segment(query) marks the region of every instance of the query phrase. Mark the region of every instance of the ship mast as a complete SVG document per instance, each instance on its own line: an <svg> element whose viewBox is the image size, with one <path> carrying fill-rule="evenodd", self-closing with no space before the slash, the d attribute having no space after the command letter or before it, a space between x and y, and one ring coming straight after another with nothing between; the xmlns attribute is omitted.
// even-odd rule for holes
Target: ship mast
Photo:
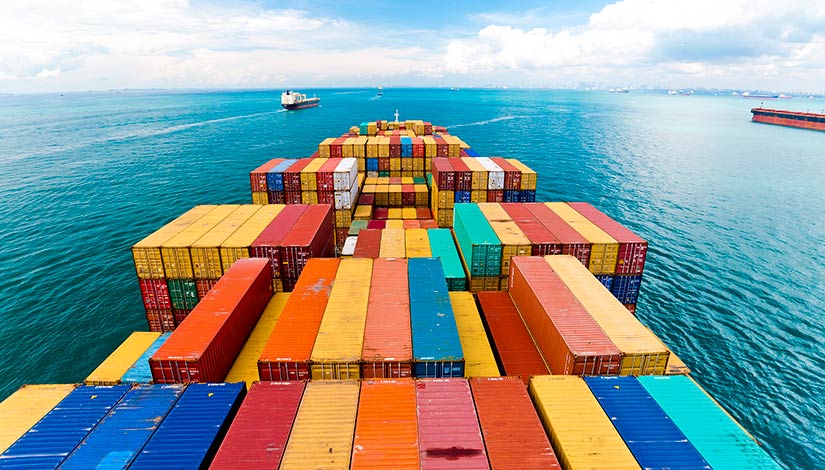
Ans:
<svg viewBox="0 0 825 470"><path fill-rule="evenodd" d="M398 123L399 121L398 122L399 115L399 111L396 109L394 114L395 118L395 122Z"/></svg>

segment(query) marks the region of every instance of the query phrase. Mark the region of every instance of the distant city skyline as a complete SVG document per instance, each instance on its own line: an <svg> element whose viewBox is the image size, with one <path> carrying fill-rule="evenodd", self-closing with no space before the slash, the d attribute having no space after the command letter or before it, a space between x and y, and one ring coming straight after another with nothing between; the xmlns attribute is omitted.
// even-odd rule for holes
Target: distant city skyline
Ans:
<svg viewBox="0 0 825 470"><path fill-rule="evenodd" d="M500 2L480 1L437 2L425 0L403 6L370 0L350 2L292 0L284 1L144 0L63 2L56 0L33 0L0 4L0 93L55 92L119 89L345 87L388 86L451 86L566 87L579 82L596 82L616 87L709 88L825 94L825 2L750 0L645 0L564 2L559 0L518 2L518 8L506 11Z"/></svg>

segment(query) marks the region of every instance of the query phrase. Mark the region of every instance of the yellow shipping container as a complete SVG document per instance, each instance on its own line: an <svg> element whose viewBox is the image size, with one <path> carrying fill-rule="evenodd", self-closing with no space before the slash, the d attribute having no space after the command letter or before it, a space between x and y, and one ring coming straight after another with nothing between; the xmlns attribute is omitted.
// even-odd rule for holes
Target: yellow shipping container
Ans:
<svg viewBox="0 0 825 470"><path fill-rule="evenodd" d="M349 470L360 389L360 383L353 381L312 381L307 383L284 453L280 466L281 470L302 469Z"/></svg>
<svg viewBox="0 0 825 470"><path fill-rule="evenodd" d="M500 280L499 276L485 276L481 277L477 276L478 277L471 277L469 280L469 292L490 291L496 291L500 289ZM465 266L465 272L466 270L466 264Z"/></svg>
<svg viewBox="0 0 825 470"><path fill-rule="evenodd" d="M190 246L240 206L237 205L219 205L203 217L164 243L161 247L161 251L166 278L177 279L193 279L194 275L190 253Z"/></svg>
<svg viewBox="0 0 825 470"><path fill-rule="evenodd" d="M360 360L361 356L370 290L373 262L371 258L347 258L341 260L311 355L311 379L360 379Z"/></svg>
<svg viewBox="0 0 825 470"><path fill-rule="evenodd" d="M532 253L532 245L529 239L523 233L517 224L511 221L491 221L490 224L502 244L501 273L504 276L509 275L511 258L514 256L530 256Z"/></svg>
<svg viewBox="0 0 825 470"><path fill-rule="evenodd" d="M453 209L438 209L438 216L437 221L440 227L445 228L452 227L453 223Z"/></svg>
<svg viewBox="0 0 825 470"><path fill-rule="evenodd" d="M488 171L477 159L469 157L462 157L461 159L468 167L472 173L472 190L488 190ZM486 202L486 198L485 200L479 202Z"/></svg>
<svg viewBox="0 0 825 470"><path fill-rule="evenodd" d="M398 184L392 184L388 186L389 198L389 204L393 206L400 206L401 204L402 185Z"/></svg>
<svg viewBox="0 0 825 470"><path fill-rule="evenodd" d="M257 191L252 191L252 203L258 205L263 205L268 204L268 193L264 191L259 192Z"/></svg>
<svg viewBox="0 0 825 470"><path fill-rule="evenodd" d="M669 352L666 346L632 314L574 257L565 255L545 256L545 260L559 276L567 287L590 314L610 339L623 354L619 375L663 375L667 367Z"/></svg>
<svg viewBox="0 0 825 470"><path fill-rule="evenodd" d="M427 207L429 201L428 194L429 196L429 191L426 184L416 184L414 187L415 191L415 195L416 207Z"/></svg>
<svg viewBox="0 0 825 470"><path fill-rule="evenodd" d="M317 171L329 160L326 158L314 158L303 170L302 168L300 176L301 182L301 191L317 191Z"/></svg>
<svg viewBox="0 0 825 470"><path fill-rule="evenodd" d="M281 293L285 292L283 285L283 280L281 279L273 279L273 292L276 293Z"/></svg>
<svg viewBox="0 0 825 470"><path fill-rule="evenodd" d="M387 218L390 220L398 220L402 219L402 209L400 208L389 208ZM400 226L403 227L403 224Z"/></svg>
<svg viewBox="0 0 825 470"><path fill-rule="evenodd" d="M85 379L84 383L88 385L114 385L120 383L121 378L126 372L140 357L161 334L157 332L134 332L122 343Z"/></svg>
<svg viewBox="0 0 825 470"><path fill-rule="evenodd" d="M390 171L401 171L402 167L401 157L391 157L389 158L390 166Z"/></svg>
<svg viewBox="0 0 825 470"><path fill-rule="evenodd" d="M351 226L352 218L352 211L349 209L340 209L334 211L335 219L335 223L337 228L343 228Z"/></svg>
<svg viewBox="0 0 825 470"><path fill-rule="evenodd" d="M344 143L342 145L342 158L352 158L354 155L353 145L356 139L351 137L345 139Z"/></svg>
<svg viewBox="0 0 825 470"><path fill-rule="evenodd" d="M389 205L389 185L375 185L375 198L374 203L378 206L385 206Z"/></svg>
<svg viewBox="0 0 825 470"><path fill-rule="evenodd" d="M78 386L74 384L47 384L45 385L24 385L10 396L0 403L0 454L3 453L72 391Z"/></svg>
<svg viewBox="0 0 825 470"><path fill-rule="evenodd" d="M437 145L435 139L431 136L423 136L422 139L424 143L425 147L425 156L428 160L437 156Z"/></svg>
<svg viewBox="0 0 825 470"><path fill-rule="evenodd" d="M223 382L246 382L248 388L252 386L253 382L260 380L258 370L258 360L280 316L289 297L289 293L277 293L270 300L225 378Z"/></svg>
<svg viewBox="0 0 825 470"><path fill-rule="evenodd" d="M401 158L401 168L404 174L405 173L413 170L413 159L411 158ZM407 179L409 178L405 177L401 179ZM404 183L402 184L406 184L408 183ZM404 176L403 174L401 175Z"/></svg>
<svg viewBox="0 0 825 470"><path fill-rule="evenodd" d="M370 122L372 123L368 123L368 135L374 136L377 132L377 126L375 122Z"/></svg>
<svg viewBox="0 0 825 470"><path fill-rule="evenodd" d="M212 229L191 245L190 249L195 279L217 279L224 275L220 256L220 246L263 206L257 205L241 205Z"/></svg>
<svg viewBox="0 0 825 470"><path fill-rule="evenodd" d="M390 184L390 177L383 176L378 178L378 182L376 184L387 186Z"/></svg>
<svg viewBox="0 0 825 470"><path fill-rule="evenodd" d="M385 230L386 229L394 229L403 230L403 220L399 219L390 219L386 220Z"/></svg>
<svg viewBox="0 0 825 470"><path fill-rule="evenodd" d="M378 150L378 158L384 158L389 157L390 137L381 136L379 141Z"/></svg>
<svg viewBox="0 0 825 470"><path fill-rule="evenodd" d="M368 138L366 145L366 158L378 158L378 145L380 141L380 137L370 134L374 136Z"/></svg>
<svg viewBox="0 0 825 470"><path fill-rule="evenodd" d="M413 159L413 172L423 172L425 167L425 159L416 157L414 158Z"/></svg>
<svg viewBox="0 0 825 470"><path fill-rule="evenodd" d="M303 191L301 194L302 204L318 204L318 197L317 192L313 190ZM303 174L302 177L303 179Z"/></svg>
<svg viewBox="0 0 825 470"><path fill-rule="evenodd" d="M160 279L165 277L161 253L161 246L176 235L193 224L217 207L213 205L199 205L191 209L132 246L132 253L138 277L142 279Z"/></svg>
<svg viewBox="0 0 825 470"><path fill-rule="evenodd" d="M668 375L686 375L691 372L689 368L685 365L683 361L679 358L671 351L668 360L667 368L665 374Z"/></svg>
<svg viewBox="0 0 825 470"><path fill-rule="evenodd" d="M465 360L465 377L499 377L500 373L472 293L468 292L450 292L449 295Z"/></svg>
<svg viewBox="0 0 825 470"><path fill-rule="evenodd" d="M220 246L220 254L222 267L224 272L230 268L233 263L239 259L249 257L249 247L260 234L277 216L282 211L285 206L278 204L264 205L229 237Z"/></svg>
<svg viewBox="0 0 825 470"><path fill-rule="evenodd" d="M471 148L468 144L459 138L455 136L452 136L456 139L457 139L460 145L460 148L465 150Z"/></svg>
<svg viewBox="0 0 825 470"><path fill-rule="evenodd" d="M486 202L487 198L487 191L485 190L474 190L472 191L471 192L471 202L476 203L481 203Z"/></svg>
<svg viewBox="0 0 825 470"><path fill-rule="evenodd" d="M529 392L561 465L566 469L607 469L614 470L631 469L638 470L640 467L611 422L581 377L560 375L552 376L532 376L529 386Z"/></svg>
<svg viewBox="0 0 825 470"><path fill-rule="evenodd" d="M537 184L537 173L516 159L504 159L509 163L521 171L521 190L536 190Z"/></svg>
<svg viewBox="0 0 825 470"><path fill-rule="evenodd" d="M319 144L318 149L318 153L319 157L324 158L330 158L330 145L336 140L333 138L326 138Z"/></svg>
<svg viewBox="0 0 825 470"><path fill-rule="evenodd" d="M403 228L386 228L382 230L381 243L379 253L379 257L384 258L404 258L406 254L405 243L405 237Z"/></svg>
<svg viewBox="0 0 825 470"><path fill-rule="evenodd" d="M406 207L402 208L402 219L409 220L413 220L417 219L417 213L414 207Z"/></svg>
<svg viewBox="0 0 825 470"><path fill-rule="evenodd" d="M370 220L372 216L372 206L368 205L357 205L354 214L354 220Z"/></svg>
<svg viewBox="0 0 825 470"><path fill-rule="evenodd" d="M364 180L365 185L363 189L364 192L374 192L374 188L372 191L367 191L367 185L373 185L377 184L378 180L378 177L366 177L365 182Z"/></svg>
<svg viewBox="0 0 825 470"><path fill-rule="evenodd" d="M401 183L402 185L415 184L414 182L414 178L410 177L402 177Z"/></svg>
<svg viewBox="0 0 825 470"><path fill-rule="evenodd" d="M431 257L432 255L429 243L429 238L426 229L415 228L405 230L405 242L406 258L414 258Z"/></svg>
<svg viewBox="0 0 825 470"><path fill-rule="evenodd" d="M458 158L460 155L460 140L454 136L450 135L443 136L444 140L448 143L448 154L449 158Z"/></svg>
<svg viewBox="0 0 825 470"><path fill-rule="evenodd" d="M478 205L479 208L487 220L491 222L495 221L504 222L513 221L512 219L499 203L489 203L485 202Z"/></svg>
<svg viewBox="0 0 825 470"><path fill-rule="evenodd" d="M357 158L362 159L366 157L366 147L368 138L365 136L361 136L356 138L353 144L353 156Z"/></svg>
<svg viewBox="0 0 825 470"><path fill-rule="evenodd" d="M595 275L615 274L617 262L619 243L613 238L574 209L564 202L549 202L544 204L548 207L591 243L590 255L588 268Z"/></svg>

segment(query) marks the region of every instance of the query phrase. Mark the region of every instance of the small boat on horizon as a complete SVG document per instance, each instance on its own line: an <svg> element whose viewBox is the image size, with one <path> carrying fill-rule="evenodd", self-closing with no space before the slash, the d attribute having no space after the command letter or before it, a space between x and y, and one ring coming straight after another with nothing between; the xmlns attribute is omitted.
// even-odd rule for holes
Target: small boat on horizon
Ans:
<svg viewBox="0 0 825 470"><path fill-rule="evenodd" d="M376 95L377 96L383 96L383 89L380 85L377 92Z"/></svg>
<svg viewBox="0 0 825 470"><path fill-rule="evenodd" d="M319 106L320 98L314 96L311 98L307 98L306 94L299 93L292 90L287 90L281 93L281 104L284 109L291 110L302 109Z"/></svg>

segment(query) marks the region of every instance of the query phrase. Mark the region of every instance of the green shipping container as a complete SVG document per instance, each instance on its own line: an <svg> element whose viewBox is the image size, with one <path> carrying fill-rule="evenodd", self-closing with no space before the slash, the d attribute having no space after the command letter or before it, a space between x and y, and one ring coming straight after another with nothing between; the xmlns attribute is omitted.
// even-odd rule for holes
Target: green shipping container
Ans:
<svg viewBox="0 0 825 470"><path fill-rule="evenodd" d="M491 226L481 211L477 204L455 204L454 211L454 230L461 255L469 271L469 277L499 276L501 269L501 260L502 248L501 243Z"/></svg>
<svg viewBox="0 0 825 470"><path fill-rule="evenodd" d="M350 227L348 232L348 236L357 236L361 229L367 228L368 222L367 220L353 220Z"/></svg>
<svg viewBox="0 0 825 470"><path fill-rule="evenodd" d="M432 257L440 258L449 290L452 291L467 291L467 285L466 274L463 267L450 230L448 229L428 229L427 233L431 250Z"/></svg>
<svg viewBox="0 0 825 470"><path fill-rule="evenodd" d="M172 308L178 310L192 309L198 304L198 298L196 284L195 280L189 279L169 279L167 282Z"/></svg>

